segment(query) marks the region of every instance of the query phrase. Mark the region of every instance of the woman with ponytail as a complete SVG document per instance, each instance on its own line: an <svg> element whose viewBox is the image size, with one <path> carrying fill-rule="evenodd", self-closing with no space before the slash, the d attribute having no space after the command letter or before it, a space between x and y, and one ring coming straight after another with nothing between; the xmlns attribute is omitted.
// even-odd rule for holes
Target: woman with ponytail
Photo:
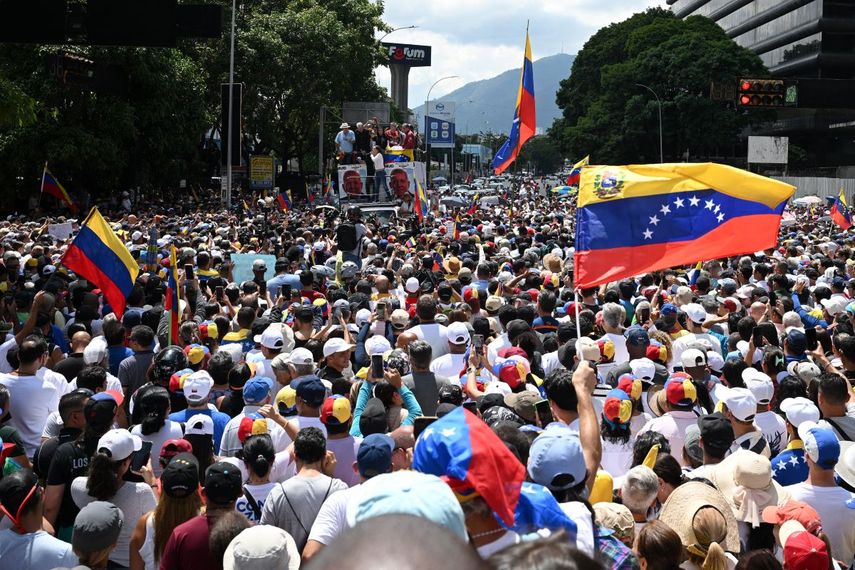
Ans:
<svg viewBox="0 0 855 570"><path fill-rule="evenodd" d="M740 549L738 525L732 511L721 493L712 486L696 481L690 481L675 488L665 503L659 516L659 520L665 522L677 532L683 545L686 559L680 567L685 570L733 570L737 562L736 556Z"/></svg>
<svg viewBox="0 0 855 570"><path fill-rule="evenodd" d="M258 435L252 435L245 440L242 450L242 458L248 473L248 477L244 486L242 496L237 499L235 506L235 510L247 517L249 521L259 524L264 502L271 490L278 484L270 481L270 475L275 459L275 451L270 434L263 433Z"/></svg>
<svg viewBox="0 0 855 570"><path fill-rule="evenodd" d="M131 433L139 437L144 442L151 442L151 450L159 451L167 440L183 438L183 429L180 423L167 419L170 412L170 395L166 388L158 385L150 385L138 397L135 405L140 408L142 422L131 429ZM153 462L154 475L159 478L163 469L158 462Z"/></svg>
<svg viewBox="0 0 855 570"><path fill-rule="evenodd" d="M81 508L94 501L107 501L119 508L127 521L136 521L145 513L155 508L156 502L152 487L156 482L151 470L144 466L141 470L141 474L147 483L137 483L123 480L130 468L134 452L140 450L142 446L141 440L124 429L113 429L105 433L98 441L95 453L90 461L88 476L76 478L72 483L71 490L72 497L77 507ZM123 525L115 548L109 557L112 566L129 567L129 544L134 527L132 523Z"/></svg>
<svg viewBox="0 0 855 570"><path fill-rule="evenodd" d="M633 451L631 441L631 424L633 412L633 402L629 395L621 389L614 389L609 391L603 404L602 419L600 427L602 442L602 450L601 467L613 476L623 475L630 469Z"/></svg>

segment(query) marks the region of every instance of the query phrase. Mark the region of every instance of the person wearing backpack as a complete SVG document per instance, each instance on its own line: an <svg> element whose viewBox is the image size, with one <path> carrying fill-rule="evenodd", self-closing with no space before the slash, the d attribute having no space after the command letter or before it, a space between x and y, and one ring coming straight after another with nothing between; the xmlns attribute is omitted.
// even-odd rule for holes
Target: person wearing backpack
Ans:
<svg viewBox="0 0 855 570"><path fill-rule="evenodd" d="M351 261L361 268L362 264L362 246L363 238L370 235L369 231L362 221L362 215L360 206L351 206L347 211L347 219L341 223L336 229L336 241L338 248L342 253L343 261Z"/></svg>

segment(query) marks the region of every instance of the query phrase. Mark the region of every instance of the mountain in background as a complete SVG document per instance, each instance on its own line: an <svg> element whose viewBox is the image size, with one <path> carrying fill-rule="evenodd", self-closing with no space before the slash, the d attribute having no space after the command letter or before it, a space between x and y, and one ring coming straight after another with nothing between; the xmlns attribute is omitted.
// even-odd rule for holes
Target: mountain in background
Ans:
<svg viewBox="0 0 855 570"><path fill-rule="evenodd" d="M482 132L507 133L511 126L520 78L520 67L502 73L492 78L469 83L448 94L436 99L440 101L452 101L456 103L456 133L461 134L472 134ZM561 113L555 101L560 81L568 77L575 55L557 54L542 58L533 62L537 122L537 126L545 132ZM424 104L413 109L414 114L420 117L424 115Z"/></svg>

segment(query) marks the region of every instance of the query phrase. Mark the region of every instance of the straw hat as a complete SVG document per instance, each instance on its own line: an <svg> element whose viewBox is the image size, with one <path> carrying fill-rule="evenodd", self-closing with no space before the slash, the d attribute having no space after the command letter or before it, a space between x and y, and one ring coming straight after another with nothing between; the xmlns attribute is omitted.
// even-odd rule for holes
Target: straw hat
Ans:
<svg viewBox="0 0 855 570"><path fill-rule="evenodd" d="M690 481L679 486L670 495L660 512L659 519L667 524L678 533L684 546L688 547L699 544L692 525L694 517L699 510L705 507L712 507L719 511L726 521L727 532L725 540L721 545L724 550L734 553L740 552L739 532L737 521L730 506L721 492L705 483L697 481Z"/></svg>
<svg viewBox="0 0 855 570"><path fill-rule="evenodd" d="M751 523L756 528L762 521L762 510L768 506L781 505L789 499L789 493L780 485L772 479L770 460L762 455L746 450L741 449L727 457L710 472L710 479L722 493L738 521Z"/></svg>
<svg viewBox="0 0 855 570"><path fill-rule="evenodd" d="M838 462L835 466L835 473L844 481L850 485L855 485L855 442L847 441L840 441L840 458Z"/></svg>
<svg viewBox="0 0 855 570"><path fill-rule="evenodd" d="M659 384L655 384L648 389L647 394L648 404L652 414L656 417L660 417L668 411L666 396L664 385Z"/></svg>

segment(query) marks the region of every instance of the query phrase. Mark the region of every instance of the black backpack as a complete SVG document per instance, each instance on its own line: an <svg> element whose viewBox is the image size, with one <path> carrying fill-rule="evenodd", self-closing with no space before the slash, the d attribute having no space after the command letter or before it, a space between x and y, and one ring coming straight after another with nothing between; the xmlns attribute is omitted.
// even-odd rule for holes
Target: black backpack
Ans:
<svg viewBox="0 0 855 570"><path fill-rule="evenodd" d="M354 251L357 247L357 239L356 226L348 222L338 225L336 232L336 238L339 250L344 251Z"/></svg>

